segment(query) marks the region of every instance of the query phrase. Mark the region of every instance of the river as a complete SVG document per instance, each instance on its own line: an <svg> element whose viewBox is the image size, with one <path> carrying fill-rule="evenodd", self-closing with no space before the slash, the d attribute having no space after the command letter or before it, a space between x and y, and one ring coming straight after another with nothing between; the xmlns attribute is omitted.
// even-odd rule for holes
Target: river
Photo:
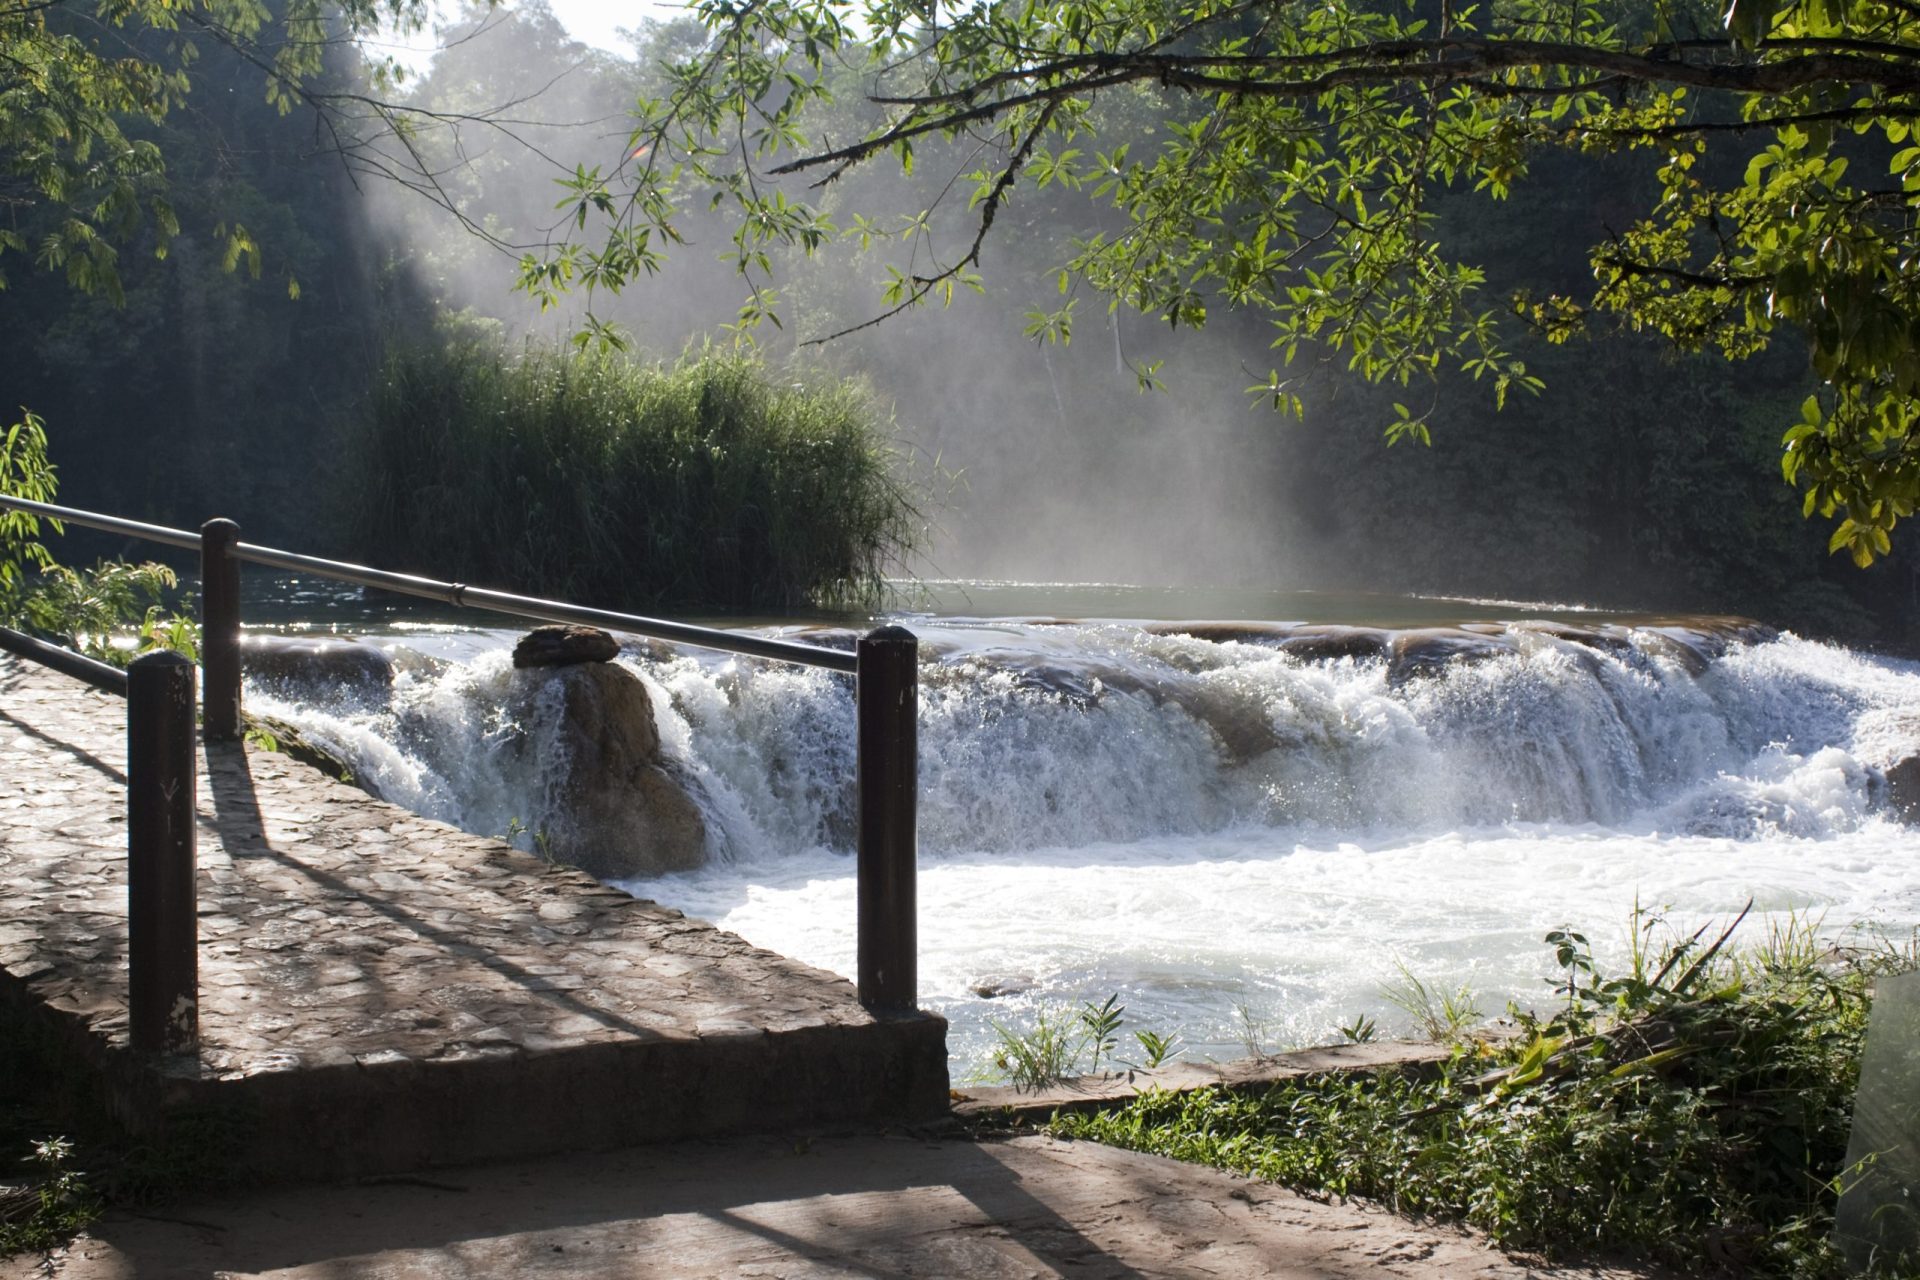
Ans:
<svg viewBox="0 0 1920 1280"><path fill-rule="evenodd" d="M1766 637L1534 603L1036 584L928 583L893 616L923 638L920 917L922 1005L947 1015L956 1080L992 1077L996 1024L1027 1027L1038 1011L1119 996L1130 1029L1177 1033L1190 1056L1222 1057L1330 1040L1363 1013L1390 1034L1410 1023L1382 994L1406 969L1437 989L1470 986L1484 1015L1551 1000L1546 931L1573 923L1611 964L1623 956L1636 904L1687 930L1755 903L1748 941L1796 919L1848 945L1904 944L1920 917L1920 841L1886 811L1879 771L1920 749L1920 665L1785 636ZM653 692L665 748L700 784L712 859L699 871L619 882L790 956L845 974L852 972L854 900L849 834L853 709L845 677L705 653L634 649L620 658ZM391 695L252 686L250 706L289 719L338 752L380 794L429 815L529 845L553 790L550 763L492 750L515 626L278 579L252 587L246 615L276 630L346 630L403 654ZM1352 644L1286 649L1284 627L1184 631L1169 621L1225 618L1399 628L1471 623L1484 640L1408 663ZM729 622L806 639L805 628L870 622L832 616Z"/></svg>

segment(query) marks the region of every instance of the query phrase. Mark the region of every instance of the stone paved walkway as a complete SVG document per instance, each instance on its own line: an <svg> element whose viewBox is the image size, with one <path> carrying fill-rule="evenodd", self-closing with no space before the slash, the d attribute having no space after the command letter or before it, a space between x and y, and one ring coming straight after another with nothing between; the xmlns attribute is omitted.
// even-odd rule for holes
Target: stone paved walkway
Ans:
<svg viewBox="0 0 1920 1280"><path fill-rule="evenodd" d="M401 1185L304 1188L173 1205L144 1214L113 1213L55 1257L0 1261L4 1280L240 1280L561 1280L620 1277L852 1280L912 1276L996 1280L1192 1277L1214 1280L1655 1280L1640 1269L1530 1266L1461 1231L1403 1220L1372 1206L1317 1202L1275 1186L1148 1155L1039 1137L979 1143L843 1136L803 1140L748 1137L456 1171Z"/></svg>
<svg viewBox="0 0 1920 1280"><path fill-rule="evenodd" d="M284 756L227 745L203 751L200 780L200 1058L144 1068L126 1051L124 703L24 661L0 655L0 997L39 1004L112 1083L115 1104L132 1120L185 1107L221 1107L243 1118L251 1160L264 1174L337 1175L803 1123L930 1115L946 1108L944 1021L934 1017L876 1022L845 981L491 840L409 814Z"/></svg>

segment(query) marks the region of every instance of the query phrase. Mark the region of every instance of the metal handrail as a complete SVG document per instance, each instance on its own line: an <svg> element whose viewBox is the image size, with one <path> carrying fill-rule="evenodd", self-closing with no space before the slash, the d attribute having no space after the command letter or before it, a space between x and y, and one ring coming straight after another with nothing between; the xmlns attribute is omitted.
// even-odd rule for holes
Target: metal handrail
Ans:
<svg viewBox="0 0 1920 1280"><path fill-rule="evenodd" d="M917 911L916 870L918 643L910 631L886 625L860 636L852 653L529 597L317 558L239 542L237 525L223 518L208 520L198 534L0 494L0 508L200 551L201 573L201 731L208 742L237 740L242 730L240 560L512 615L605 627L697 646L851 674L856 708L856 772L859 816L856 846L856 982L861 1002L877 1014L909 1014L917 1008ZM129 697L129 795L156 777L167 794L193 794L181 767L136 763L133 705L139 685L112 668L21 635L32 650L25 655L98 684L113 680ZM134 661L152 683L178 680L183 658L166 652ZM155 1021L144 1033L152 1046L170 1052L189 1043L189 1031ZM173 735L191 741L193 702L190 662L184 703L173 714ZM184 969L153 989L152 1008L173 1008L168 992ZM154 820L148 841L166 859L168 823ZM194 910L189 890L183 917L190 927ZM129 823L130 841L137 845L145 838ZM148 970L168 968L150 958L141 964ZM187 973L184 990L191 998L194 979Z"/></svg>
<svg viewBox="0 0 1920 1280"><path fill-rule="evenodd" d="M187 531L0 494L0 507L10 508L65 523L71 523L163 543L190 550L199 550L201 536Z"/></svg>
<svg viewBox="0 0 1920 1280"><path fill-rule="evenodd" d="M240 542L233 549L234 558L265 566L317 574L342 581L437 600L460 607L473 607L546 621L590 625L736 653L854 674L857 661L852 653L595 608L359 566Z"/></svg>
<svg viewBox="0 0 1920 1280"><path fill-rule="evenodd" d="M252 563L440 601L459 607L472 607L545 621L595 626L745 655L854 674L857 669L856 655L819 646L777 640L476 587L299 554L240 541L231 548L232 557ZM196 551L202 547L200 534L0 494L0 505L53 520L130 535Z"/></svg>

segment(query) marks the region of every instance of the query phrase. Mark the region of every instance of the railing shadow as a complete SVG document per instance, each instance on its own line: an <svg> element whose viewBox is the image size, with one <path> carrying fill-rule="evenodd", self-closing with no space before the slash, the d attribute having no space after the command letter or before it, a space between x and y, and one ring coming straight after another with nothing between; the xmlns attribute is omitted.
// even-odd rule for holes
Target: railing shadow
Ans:
<svg viewBox="0 0 1920 1280"><path fill-rule="evenodd" d="M309 881L319 892L343 902L357 903L416 934L420 939L467 962L478 964L523 988L527 994L615 1030L644 1039L657 1039L659 1033L607 1010L575 998L481 944L427 921L394 901L349 885L337 876L274 848L266 833L266 825L244 743L208 743L205 748L207 783L214 801L214 832L235 862L264 857Z"/></svg>
<svg viewBox="0 0 1920 1280"><path fill-rule="evenodd" d="M135 1274L204 1277L306 1268L338 1280L394 1274L513 1274L516 1257L544 1272L565 1251L567 1274L823 1274L888 1277L923 1274L1058 1274L1132 1280L1147 1274L1094 1239L1085 1228L1113 1218L1111 1206L1091 1214L1086 1175L991 1144L852 1136L797 1144L790 1138L743 1138L550 1159L529 1164L450 1170L362 1187L302 1188L167 1210L168 1221L112 1216L90 1229L90 1237L121 1255ZM1152 1192L1122 1181L1104 1194L1129 1203ZM1289 1258L1274 1257L1275 1271L1288 1271ZM1152 1230L1133 1231L1136 1244Z"/></svg>
<svg viewBox="0 0 1920 1280"><path fill-rule="evenodd" d="M55 737L0 709L0 722L8 727L73 757L83 764L97 771L119 786L124 787L127 781L125 772L69 741ZM6 686L0 684L0 692L4 692Z"/></svg>

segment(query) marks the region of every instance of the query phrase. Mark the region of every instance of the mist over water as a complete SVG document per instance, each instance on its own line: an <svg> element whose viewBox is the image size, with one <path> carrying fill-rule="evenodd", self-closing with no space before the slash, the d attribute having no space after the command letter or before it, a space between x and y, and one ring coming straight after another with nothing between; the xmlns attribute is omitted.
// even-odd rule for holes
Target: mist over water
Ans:
<svg viewBox="0 0 1920 1280"><path fill-rule="evenodd" d="M880 322L889 267L913 275L964 256L978 230L966 175L987 162L970 140L923 139L910 174L886 157L815 187L812 173L769 181L849 229L859 214L884 231L926 212L925 236L830 241L811 256L773 250L779 324L753 331L776 376L860 378L894 421L901 473L917 491L927 532L903 576L1371 591L1606 603L1609 607L1742 613L1813 635L1904 645L1920 618L1920 584L1902 567L1855 574L1826 554L1823 525L1799 519L1797 496L1779 480L1778 439L1808 391L1805 358L1785 349L1735 370L1621 337L1552 348L1517 330L1508 336L1548 390L1504 397L1463 372L1372 388L1350 373L1345 352L1275 350L1267 318L1211 300L1202 330L1127 310L1057 274L1081 237L1121 229L1101 202L1016 182L981 250L982 296L965 289ZM540 3L470 13L414 92L418 102L476 117L422 128L444 194L489 241L395 183L369 184L364 207L404 292L517 340L564 341L591 315L626 331L638 359L669 359L709 341L725 342L750 287L728 261L735 226L704 190L688 190L664 264L617 295L576 293L546 313L513 288L519 253L570 235L593 247L601 222L575 228L558 181L582 167L611 175L648 160L627 150L634 98L669 92L656 59L697 52L705 35L685 20L638 30L631 60L573 42ZM1512 201L1444 215L1446 241L1491 270L1484 303L1499 310L1507 287L1575 287L1591 274L1584 247L1607 237L1586 203L1525 186ZM1122 97L1102 101L1080 146L1152 148L1159 116L1179 104ZM1431 422L1434 447L1382 444L1398 402ZM1041 343L1024 336L1031 315L1076 305L1070 344ZM851 75L827 131L840 138L869 125ZM1254 392L1278 371L1301 401L1297 420ZM502 128L480 106L513 102ZM1138 375L1152 369L1161 389L1142 392Z"/></svg>
<svg viewBox="0 0 1920 1280"><path fill-rule="evenodd" d="M1210 640L1122 622L1076 625L910 617L923 639L920 843L923 1000L952 1019L957 1074L988 1070L992 1020L1022 1019L1039 1004L1120 995L1138 1026L1179 1031L1199 1053L1233 1054L1249 1017L1264 1048L1323 1041L1358 1012L1397 1026L1379 991L1402 959L1426 980L1474 985L1490 1015L1511 999L1540 1002L1544 931L1572 921L1606 951L1636 900L1687 925L1755 901L1761 916L1804 913L1838 936L1857 924L1900 931L1920 921L1920 849L1884 811L1880 771L1911 749L1920 725L1920 668L1792 638L1733 643L1711 661L1675 646L1676 629L1624 631L1632 642L1598 649L1524 625L1493 633L1501 652L1410 676L1383 658L1306 660L1259 641ZM665 658L632 652L621 659L653 693L666 750L695 781L708 818L711 864L699 872L623 883L785 954L847 974L853 961L852 700L846 679L824 672L687 654ZM498 834L562 822L552 806L563 761L550 750L502 751L501 707L513 706L506 634L444 638L410 632L404 643L461 660L442 669L414 663L387 699L358 704L258 690L254 705L295 718L387 797L476 831ZM530 708L516 731L548 736L558 704Z"/></svg>
<svg viewBox="0 0 1920 1280"><path fill-rule="evenodd" d="M1062 305L1052 278L1034 278L1036 256L1065 249L1067 229L1026 226L1009 216L1007 238L988 247L982 266L991 293L957 295L819 347L808 342L871 319L885 309L881 295L887 246L863 257L844 244L779 261L781 327L763 326L755 338L773 362L792 361L793 376L856 376L895 422L902 469L922 492L927 534L907 573L915 576L1296 586L1290 517L1275 497L1287 472L1285 424L1246 395L1250 370L1271 363L1263 333L1175 333L1139 315L1108 316L1093 297L1070 345L1039 345L1021 334L1026 312ZM675 223L687 242L620 296L578 294L545 313L513 288L515 251L572 228L553 205L566 193L555 182L581 165L611 170L623 158L633 92L652 84L643 65L571 43L541 7L523 5L447 29L455 43L415 87L416 100L473 106L489 97L516 102L511 129L495 130L479 119L430 131L447 156L443 194L503 244L476 239L419 194L394 184L369 184L365 204L373 232L410 286L431 303L518 340L565 342L590 313L627 331L638 359L673 358L691 345L724 340L748 286L722 258L732 225L692 198ZM794 196L820 200L842 221L855 209L888 224L920 210L929 193L893 166L850 175L827 193L790 182ZM943 253L969 240L973 223L962 199L935 213L935 243ZM1163 357L1166 391L1142 393L1132 367ZM654 53L692 38L661 36Z"/></svg>

